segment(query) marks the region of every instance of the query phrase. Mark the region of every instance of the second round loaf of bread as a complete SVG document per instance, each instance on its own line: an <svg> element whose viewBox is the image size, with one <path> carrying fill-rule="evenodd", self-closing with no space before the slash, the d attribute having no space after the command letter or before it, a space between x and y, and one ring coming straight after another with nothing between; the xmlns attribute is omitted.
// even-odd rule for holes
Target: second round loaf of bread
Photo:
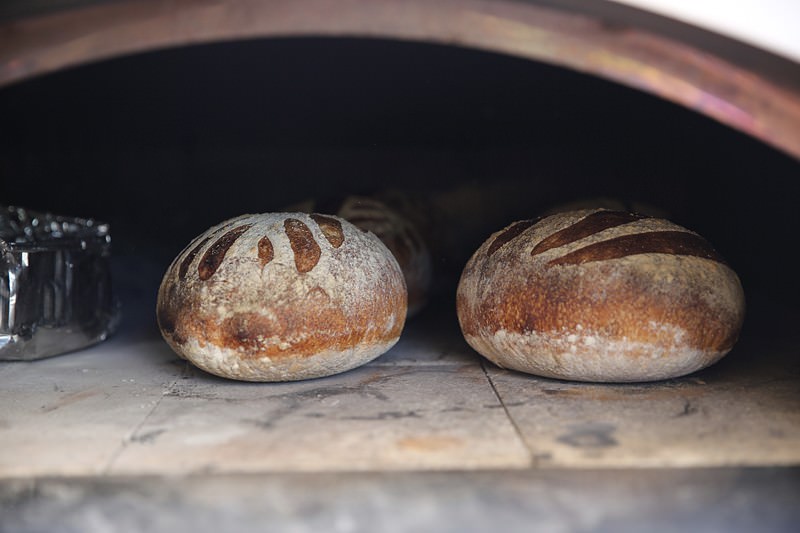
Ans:
<svg viewBox="0 0 800 533"><path fill-rule="evenodd" d="M320 377L348 370L374 359L397 343L406 317L407 294L402 272L392 254L378 238L335 216L295 213L273 213L238 217L217 225L195 239L173 262L164 277L158 294L157 317L163 337L178 354L208 372L230 378L252 381L284 381Z"/></svg>
<svg viewBox="0 0 800 533"><path fill-rule="evenodd" d="M726 354L736 342L744 317L744 294L737 275L702 237L669 221L623 212L594 209L559 213L539 220L519 221L492 235L474 254L463 271L457 294L458 319L467 342L477 351L500 366L549 377L585 381L618 382L658 380L683 375L712 364Z"/></svg>

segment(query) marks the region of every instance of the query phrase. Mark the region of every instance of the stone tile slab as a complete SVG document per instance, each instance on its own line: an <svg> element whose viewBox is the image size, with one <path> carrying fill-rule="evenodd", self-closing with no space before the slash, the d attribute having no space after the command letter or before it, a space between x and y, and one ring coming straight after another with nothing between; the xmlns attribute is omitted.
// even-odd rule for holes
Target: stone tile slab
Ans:
<svg viewBox="0 0 800 533"><path fill-rule="evenodd" d="M444 313L425 313L410 323L395 348L363 369L326 379L286 384L256 384L235 382L210 376L177 358L159 336L147 298L128 298L124 326L112 339L88 349L34 362L0 362L0 465L0 477L55 475L104 475L112 468L128 472L181 472L201 468L248 471L249 467L286 470L462 467L528 464L523 444L515 434L478 363L478 358L457 335L442 334L458 325ZM496 441L500 452L483 455L483 448ZM199 453L192 461L182 459L188 449ZM265 455L262 444L275 449ZM218 456L219 449L231 450Z"/></svg>
<svg viewBox="0 0 800 533"><path fill-rule="evenodd" d="M169 352L156 343L131 343L121 338L82 351L33 362L0 363L0 465L0 477L51 475L95 475L104 473L116 453L157 404L170 384L182 373L183 365L177 364Z"/></svg>
<svg viewBox="0 0 800 533"><path fill-rule="evenodd" d="M414 319L396 348L366 366L340 375L298 383L270 384L241 383L213 377L176 358L156 332L151 317L105 343L83 351L29 363L0 363L0 477L171 474L206 472L286 472L457 469L575 468L799 465L800 456L800 360L796 335L745 335L735 350L718 365L686 378L651 384L609 385L561 382L505 371L485 362L467 347L451 314L439 312Z"/></svg>
<svg viewBox="0 0 800 533"><path fill-rule="evenodd" d="M557 381L504 370L485 362L488 374L533 455L535 465L541 467L666 467L799 465L800 459L800 361L797 341L750 337L714 367L685 378L646 384L594 384Z"/></svg>
<svg viewBox="0 0 800 533"><path fill-rule="evenodd" d="M113 474L221 472L402 470L435 469L521 468L529 466L529 454L512 426L479 365L444 365L390 366L372 364L338 376L302 382L278 384L256 384L229 382L195 370L175 383L145 423L136 432L111 467Z"/></svg>

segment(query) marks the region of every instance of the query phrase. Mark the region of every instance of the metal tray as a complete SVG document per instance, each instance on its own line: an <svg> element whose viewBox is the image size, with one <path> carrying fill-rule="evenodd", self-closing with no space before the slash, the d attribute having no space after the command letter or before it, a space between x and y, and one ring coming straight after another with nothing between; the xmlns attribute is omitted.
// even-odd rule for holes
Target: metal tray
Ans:
<svg viewBox="0 0 800 533"><path fill-rule="evenodd" d="M111 238L109 225L89 219L58 216L30 211L23 208L0 206L0 360L33 360L76 350L104 340L115 329L119 319L119 306L112 293L109 259Z"/></svg>

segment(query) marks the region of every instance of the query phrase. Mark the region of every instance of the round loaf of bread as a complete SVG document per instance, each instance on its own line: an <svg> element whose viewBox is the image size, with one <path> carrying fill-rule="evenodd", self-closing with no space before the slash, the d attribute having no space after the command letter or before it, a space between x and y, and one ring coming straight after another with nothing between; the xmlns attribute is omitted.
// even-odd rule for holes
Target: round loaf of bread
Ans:
<svg viewBox="0 0 800 533"><path fill-rule="evenodd" d="M463 271L457 291L457 310L461 329L469 345L499 366L548 377L581 381L622 382L658 380L684 375L708 366L723 357L736 342L744 317L744 294L737 275L702 237L669 221L626 212L592 209L560 213L537 220L519 221L492 235L474 254Z"/></svg>
<svg viewBox="0 0 800 533"><path fill-rule="evenodd" d="M403 275L394 257L378 238L337 217L296 213L274 213L240 216L213 227L195 239L173 262L163 278L158 294L157 319L163 336L175 352L211 374L247 381L289 381L332 375L362 365L390 349L399 339L406 316L407 296Z"/></svg>

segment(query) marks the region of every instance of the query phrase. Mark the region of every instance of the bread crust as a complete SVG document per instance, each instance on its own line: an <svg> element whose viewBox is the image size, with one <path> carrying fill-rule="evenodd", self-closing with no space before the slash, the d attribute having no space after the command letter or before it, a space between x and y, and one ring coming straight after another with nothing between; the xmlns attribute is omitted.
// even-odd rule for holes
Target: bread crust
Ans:
<svg viewBox="0 0 800 533"><path fill-rule="evenodd" d="M710 365L730 351L738 337L744 317L744 295L738 277L706 241L693 232L665 220L600 209L589 209L556 214L537 221L522 221L492 235L474 254L464 269L457 292L457 310L462 332L471 347L500 366L549 377L574 380L610 382L647 381L680 376Z"/></svg>
<svg viewBox="0 0 800 533"><path fill-rule="evenodd" d="M209 372L223 377L252 381L285 381L320 377L348 370L374 359L396 344L404 325L407 302L405 283L397 262L378 238L337 217L297 213L273 213L238 217L219 224L198 237L176 257L163 278L158 294L157 319L163 336L176 353Z"/></svg>
<svg viewBox="0 0 800 533"><path fill-rule="evenodd" d="M397 261L404 275L408 294L408 317L412 317L424 308L427 303L432 283L432 259L428 247L413 223L404 215L375 198L364 196L350 195L343 197L330 199L322 201L308 200L292 207L297 210L303 212L319 211L332 214L347 220L362 230L373 233L386 245Z"/></svg>

